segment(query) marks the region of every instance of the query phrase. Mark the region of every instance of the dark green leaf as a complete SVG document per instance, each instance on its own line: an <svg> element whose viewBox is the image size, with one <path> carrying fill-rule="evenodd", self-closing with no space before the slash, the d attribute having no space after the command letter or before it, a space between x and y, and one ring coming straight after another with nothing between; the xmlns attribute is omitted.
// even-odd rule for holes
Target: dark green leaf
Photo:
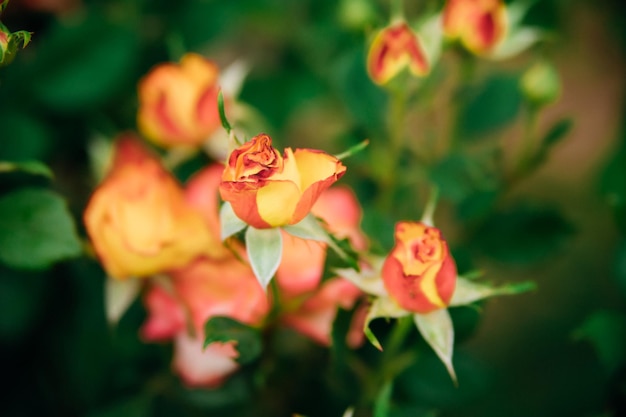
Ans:
<svg viewBox="0 0 626 417"><path fill-rule="evenodd" d="M11 267L27 269L42 269L62 260L79 256L82 250L81 243L76 233L75 225L64 200L60 196L53 192L41 189L23 189L3 196L0 200L0 260Z"/></svg>
<svg viewBox="0 0 626 417"><path fill-rule="evenodd" d="M3 109L0 113L0 136L2 139L2 146L0 146L0 159L7 160L20 160L43 159L51 147L52 140L51 127L47 125L31 111L27 109Z"/></svg>
<svg viewBox="0 0 626 417"><path fill-rule="evenodd" d="M0 161L0 173L6 172L10 172L19 171L27 173L34 175L40 175L49 178L53 178L53 173L47 166L40 162L36 161L12 162L6 162Z"/></svg>
<svg viewBox="0 0 626 417"><path fill-rule="evenodd" d="M458 135L463 140L479 139L479 136L484 135L511 122L518 114L522 100L518 85L518 77L509 75L498 75L488 79L482 84L474 88L468 92L469 98L460 115Z"/></svg>
<svg viewBox="0 0 626 417"><path fill-rule="evenodd" d="M88 109L105 102L121 88L129 85L135 77L134 71L138 61L138 36L130 29L108 21L105 13L92 12L79 20L61 20L48 34L38 46L38 53L32 67L34 73L30 86L35 96L45 104L57 110L74 111Z"/></svg>
<svg viewBox="0 0 626 417"><path fill-rule="evenodd" d="M116 402L88 415L88 417L147 417L151 415L150 410L150 402L148 398L144 396L135 397Z"/></svg>
<svg viewBox="0 0 626 417"><path fill-rule="evenodd" d="M234 341L237 345L236 347L239 354L237 362L241 364L246 364L255 360L262 353L262 341L260 332L256 329L241 323L228 317L212 317L205 323L205 340L204 347L213 342L227 342Z"/></svg>
<svg viewBox="0 0 626 417"><path fill-rule="evenodd" d="M604 311L599 311L594 313L586 319L582 326L578 328L574 334L575 338L589 341L594 347L601 362L608 372L613 372L626 362L626 315L619 313Z"/></svg>
<svg viewBox="0 0 626 417"><path fill-rule="evenodd" d="M572 227L569 222L565 220L559 212L551 208L543 208L521 205L508 210L493 214L475 233L471 240L474 249L479 250L501 262L522 264L538 262L545 259L553 258L566 239L573 231Z"/></svg>

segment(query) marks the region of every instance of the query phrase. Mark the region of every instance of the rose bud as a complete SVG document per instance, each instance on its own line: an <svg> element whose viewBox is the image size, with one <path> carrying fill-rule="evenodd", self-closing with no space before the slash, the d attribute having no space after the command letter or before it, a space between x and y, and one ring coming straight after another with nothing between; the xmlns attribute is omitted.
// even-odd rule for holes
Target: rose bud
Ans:
<svg viewBox="0 0 626 417"><path fill-rule="evenodd" d="M463 45L474 54L481 55L489 53L504 39L507 29L506 5L500 0L448 0L443 11L443 27L447 38L460 40Z"/></svg>
<svg viewBox="0 0 626 417"><path fill-rule="evenodd" d="M422 77L428 74L430 70L428 61L417 36L405 22L401 21L378 32L370 47L367 59L367 67L369 75L374 82L380 85L386 84L401 71L406 68L415 76Z"/></svg>
<svg viewBox="0 0 626 417"><path fill-rule="evenodd" d="M183 56L179 65L171 63L159 65L140 81L138 88L139 99L138 126L146 138L163 147L183 146L192 147L201 145L217 129L221 126L220 122L217 99L219 90L218 81L219 69L214 63L197 54L190 53Z"/></svg>
<svg viewBox="0 0 626 417"><path fill-rule="evenodd" d="M284 157L272 146L270 137L265 134L260 134L231 153L223 173L220 188L221 199L231 203L234 212L241 220L254 227L260 229L296 224L308 214L321 193L340 178L346 172L346 167L335 157L317 150L285 148Z"/></svg>
<svg viewBox="0 0 626 417"><path fill-rule="evenodd" d="M183 266L197 256L203 254L211 255L215 251L223 251L219 241L213 238L202 215L185 201L183 191L176 181L133 135L125 135L116 142L112 169L92 195L84 214L86 228L95 250L108 274L115 278L125 278L135 276L145 276Z"/></svg>
<svg viewBox="0 0 626 417"><path fill-rule="evenodd" d="M398 302L401 307L408 311L425 314L434 310L447 307L453 294L457 276L456 266L446 243L438 229L418 222L398 222L395 229L395 246L385 260L382 270L382 276L384 284L390 296Z"/></svg>

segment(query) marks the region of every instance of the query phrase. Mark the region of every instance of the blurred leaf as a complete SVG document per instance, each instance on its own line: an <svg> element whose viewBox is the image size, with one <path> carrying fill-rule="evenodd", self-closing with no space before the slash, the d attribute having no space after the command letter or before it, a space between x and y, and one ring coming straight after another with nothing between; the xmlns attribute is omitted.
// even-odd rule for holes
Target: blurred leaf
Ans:
<svg viewBox="0 0 626 417"><path fill-rule="evenodd" d="M228 317L212 317L205 323L205 340L204 347L213 342L227 342L234 341L237 345L236 347L239 354L237 362L243 365L254 361L262 353L262 342L260 332L256 329L241 323Z"/></svg>
<svg viewBox="0 0 626 417"><path fill-rule="evenodd" d="M455 202L459 202L467 198L478 191L485 192L488 197L494 185L495 179L491 178L490 174L482 164L482 160L472 159L457 153L453 153L448 155L431 168L430 174L430 178L437 186L440 192L442 198L448 199Z"/></svg>
<svg viewBox="0 0 626 417"><path fill-rule="evenodd" d="M51 129L41 119L36 117L34 112L23 109L22 110L1 108L0 113L0 136L2 139L2 146L0 146L0 159L17 161L18 160L44 159L51 146Z"/></svg>
<svg viewBox="0 0 626 417"><path fill-rule="evenodd" d="M52 178L53 174L51 170L44 164L40 162L36 161L10 162L0 161L0 173L6 172L10 172L19 171L28 173L34 175L40 175L48 178Z"/></svg>
<svg viewBox="0 0 626 417"><path fill-rule="evenodd" d="M329 72L334 78L335 87L349 112L359 125L363 126L374 132L384 132L384 118L385 112L380 110L386 108L387 102L387 95L370 80L365 67L366 57L364 48L360 46L357 50L345 53L334 63Z"/></svg>
<svg viewBox="0 0 626 417"><path fill-rule="evenodd" d="M107 320L110 325L116 325L138 295L141 288L141 282L135 278L131 278L123 280L110 277L107 277L105 283L105 307Z"/></svg>
<svg viewBox="0 0 626 417"><path fill-rule="evenodd" d="M151 408L149 399L145 396L139 396L132 398L122 400L107 406L100 410L90 413L87 417L147 417L151 415Z"/></svg>
<svg viewBox="0 0 626 417"><path fill-rule="evenodd" d="M108 21L105 13L93 11L80 20L61 19L49 32L46 37L38 46L36 57L31 68L34 72L30 81L30 87L35 96L49 107L60 110L71 111L80 111L102 104L131 81L135 76L135 70L139 57L139 44L137 34L125 27Z"/></svg>
<svg viewBox="0 0 626 417"><path fill-rule="evenodd" d="M393 381L387 381L383 386L377 396L376 400L375 400L373 417L388 417L392 392L393 390Z"/></svg>
<svg viewBox="0 0 626 417"><path fill-rule="evenodd" d="M47 276L43 276L39 273L23 272L14 271L0 266L0 339L4 343L18 341L29 331L31 326L36 320L38 314L43 306L46 287L46 280Z"/></svg>
<svg viewBox="0 0 626 417"><path fill-rule="evenodd" d="M542 139L540 143L540 147L532 162L533 165L538 165L546 160L553 146L560 142L571 130L574 124L572 119L568 118L564 118L556 122L550 129Z"/></svg>
<svg viewBox="0 0 626 417"><path fill-rule="evenodd" d="M245 233L245 242L250 264L254 273L262 288L266 289L274 275L281 261L283 244L282 239L281 228L258 229L249 226Z"/></svg>
<svg viewBox="0 0 626 417"><path fill-rule="evenodd" d="M457 207L457 214L460 220L465 222L483 219L493 210L495 204L501 194L496 190L479 190L468 195L463 199L460 202Z"/></svg>
<svg viewBox="0 0 626 417"><path fill-rule="evenodd" d="M40 189L24 189L4 195L0 200L0 260L13 268L34 269L42 269L62 260L79 256L82 250L81 243L76 233L76 229L72 218L63 199L51 191Z"/></svg>
<svg viewBox="0 0 626 417"><path fill-rule="evenodd" d="M531 207L527 205L520 205L507 210L495 213L476 231L471 239L473 248L481 251L499 261L507 263L525 264L537 262L554 257L566 239L573 231L572 227L569 222L565 220L559 212L551 208Z"/></svg>
<svg viewBox="0 0 626 417"><path fill-rule="evenodd" d="M519 82L518 77L509 75L500 74L487 79L483 84L471 88L467 93L469 99L464 105L460 114L458 133L459 137L463 140L479 139L486 134L511 122L518 114L522 101L522 96L518 86Z"/></svg>
<svg viewBox="0 0 626 417"><path fill-rule="evenodd" d="M626 296L626 241L622 240L617 246L617 250L615 262L615 274L618 285L622 292L622 294Z"/></svg>
<svg viewBox="0 0 626 417"><path fill-rule="evenodd" d="M588 341L593 345L602 364L609 373L615 371L621 366L626 364L626 316L622 313L618 313L606 311L598 311L589 316L585 321L573 334L576 339Z"/></svg>

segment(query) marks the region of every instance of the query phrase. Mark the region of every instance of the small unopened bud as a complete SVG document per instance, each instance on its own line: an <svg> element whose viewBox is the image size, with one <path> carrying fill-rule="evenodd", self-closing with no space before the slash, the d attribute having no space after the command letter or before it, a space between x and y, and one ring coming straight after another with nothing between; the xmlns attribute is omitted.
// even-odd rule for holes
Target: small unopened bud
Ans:
<svg viewBox="0 0 626 417"><path fill-rule="evenodd" d="M521 90L528 101L535 106L544 106L557 100L560 94L561 89L560 78L554 66L547 62L544 61L536 63L527 70L522 77L521 82Z"/></svg>

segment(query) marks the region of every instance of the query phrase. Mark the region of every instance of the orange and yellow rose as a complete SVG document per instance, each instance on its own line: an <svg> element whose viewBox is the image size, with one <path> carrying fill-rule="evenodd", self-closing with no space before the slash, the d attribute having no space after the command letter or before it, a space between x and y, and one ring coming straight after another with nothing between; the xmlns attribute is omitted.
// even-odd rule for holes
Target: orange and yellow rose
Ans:
<svg viewBox="0 0 626 417"><path fill-rule="evenodd" d="M400 72L406 68L415 76L422 77L429 73L430 67L426 56L417 36L404 20L380 30L375 37L370 47L367 59L367 67L369 75L374 82L380 85L386 84L388 82Z"/></svg>
<svg viewBox="0 0 626 417"><path fill-rule="evenodd" d="M214 239L199 211L189 205L178 182L162 167L159 162L133 135L127 134L116 140L112 169L92 195L84 213L84 220L87 231L96 252L108 274L112 277L121 279L136 276L142 277L183 266L197 256L203 254L211 255L224 250L218 240Z"/></svg>
<svg viewBox="0 0 626 417"><path fill-rule="evenodd" d="M488 54L504 39L508 26L507 21L506 6L502 0L448 0L443 11L443 26L446 36L452 39L458 39L469 50L475 54L480 55Z"/></svg>
<svg viewBox="0 0 626 417"><path fill-rule="evenodd" d="M139 98L138 125L140 130L149 140L163 147L183 146L192 147L201 145L217 129L221 126L217 102L219 88L218 83L219 69L214 63L197 54L190 53L183 56L179 64L168 63L157 66L139 83L138 90Z"/></svg>
<svg viewBox="0 0 626 417"><path fill-rule="evenodd" d="M449 251L448 246L438 229L419 222L399 222L395 229L395 246L385 260L382 269L382 276L385 287L390 296L405 310L424 314L448 306L455 288L457 276L456 265Z"/></svg>
<svg viewBox="0 0 626 417"><path fill-rule="evenodd" d="M247 224L259 229L283 226L298 223L308 214L321 193L340 178L347 169L337 158L317 150L286 148L283 156L272 145L271 138L265 134L260 134L231 153L223 173L220 188L221 198L230 203L236 215Z"/></svg>

